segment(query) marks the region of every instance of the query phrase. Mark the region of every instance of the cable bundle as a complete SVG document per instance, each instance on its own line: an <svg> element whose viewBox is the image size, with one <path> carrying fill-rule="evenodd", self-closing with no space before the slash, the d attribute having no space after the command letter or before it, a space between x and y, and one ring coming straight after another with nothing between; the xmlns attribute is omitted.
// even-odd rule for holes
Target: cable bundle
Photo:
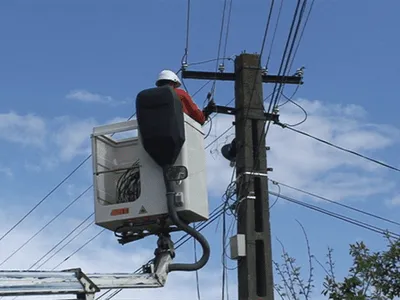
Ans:
<svg viewBox="0 0 400 300"><path fill-rule="evenodd" d="M132 202L136 201L140 197L141 191L140 174L140 170L139 159L132 166L132 167L125 171L118 180L117 185L117 203L121 203Z"/></svg>

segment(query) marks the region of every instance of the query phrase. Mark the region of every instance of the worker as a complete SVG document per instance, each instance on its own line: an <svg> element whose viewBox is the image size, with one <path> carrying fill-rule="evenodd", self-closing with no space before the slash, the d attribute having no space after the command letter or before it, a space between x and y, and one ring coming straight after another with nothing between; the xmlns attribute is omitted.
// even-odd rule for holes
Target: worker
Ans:
<svg viewBox="0 0 400 300"><path fill-rule="evenodd" d="M212 99L207 106L202 110L200 110L191 97L187 92L179 88L181 86L181 82L179 78L173 71L168 70L164 70L159 73L158 78L155 84L158 87L166 85L169 85L173 87L181 101L182 105L183 112L202 125L203 125L213 111L215 104Z"/></svg>

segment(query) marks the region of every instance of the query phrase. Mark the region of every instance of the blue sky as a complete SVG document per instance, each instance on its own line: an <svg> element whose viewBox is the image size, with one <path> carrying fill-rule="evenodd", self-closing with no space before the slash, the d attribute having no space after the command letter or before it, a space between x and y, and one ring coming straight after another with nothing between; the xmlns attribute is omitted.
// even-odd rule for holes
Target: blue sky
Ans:
<svg viewBox="0 0 400 300"><path fill-rule="evenodd" d="M0 3L0 83L0 137L2 144L0 151L0 180L3 226L0 232L4 232L87 156L90 131L93 126L129 117L135 111L134 100L138 91L152 86L159 71L165 68L178 70L185 46L187 1L51 1L37 0L33 2L14 0ZM396 13L400 8L399 1L386 0L384 4L376 1L360 1L317 0L292 69L305 66L305 83L293 97L309 112L310 118L300 129L397 166L400 162L397 153L400 122L397 117L397 86L399 78L400 61L397 57L400 49L396 28ZM400 208L399 187L396 173L278 128L273 128L269 136L270 143L269 164L275 169L270 177L284 183L336 199L396 221ZM279 238L302 267L307 268L307 258L303 235L295 220L299 220L306 229L313 253L322 261L328 246L334 247L339 275L344 275L349 265L348 244L363 239L375 249L381 249L386 245L379 235L287 202L280 199L271 211L271 221L275 260L279 261L280 247L275 238ZM84 270L134 270L150 258L155 245L153 239L122 247L118 245L112 234L108 233L98 239L62 267L83 266ZM91 183L90 160L2 242L1 258L5 258L22 244L21 237L29 237ZM250 1L234 0L227 49L228 57L244 51L259 53L270 1ZM223 1L192 1L188 63L216 58ZM7 268L26 268L92 211L92 199L89 193L3 266ZM205 231L213 250L210 262L200 273L200 285L214 284L206 293L215 298L220 294L220 224ZM208 153L210 208L217 206L232 171L218 153ZM295 3L285 1L278 34L273 47L269 68L271 75L277 71ZM172 274L165 292L173 299L180 280L188 280L181 292L195 298L193 274ZM50 268L97 232L100 228L91 228L45 266ZM214 99L222 106L233 98L233 83L218 82ZM294 123L302 119L302 114L296 107L289 104L281 108L281 120ZM216 117L210 139L230 126L231 117ZM396 227L360 215L348 214L358 219L397 231ZM178 254L178 260L192 260L192 243ZM314 200L282 187L282 193L306 201ZM196 91L203 81L185 80L190 93ZM230 271L231 297L235 300L236 271ZM316 266L316 295L321 289L322 270ZM216 62L190 67L194 70L214 70ZM345 210L319 202L312 203L347 214ZM195 98L201 106L210 86ZM157 297L161 291L146 291L139 295ZM263 58L265 63L270 47L270 35ZM295 87L287 86L284 93L290 96ZM225 61L227 72L232 70L233 62ZM264 86L264 96L270 93L272 86ZM225 138L210 149L220 149ZM130 265L125 262L123 257L133 260Z"/></svg>

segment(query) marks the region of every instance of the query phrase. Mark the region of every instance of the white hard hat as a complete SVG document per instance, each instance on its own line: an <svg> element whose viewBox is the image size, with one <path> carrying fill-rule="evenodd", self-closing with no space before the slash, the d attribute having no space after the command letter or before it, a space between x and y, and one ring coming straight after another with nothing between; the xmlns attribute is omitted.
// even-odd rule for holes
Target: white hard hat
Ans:
<svg viewBox="0 0 400 300"><path fill-rule="evenodd" d="M158 78L156 82L156 86L158 86L159 81L163 80L167 80L172 81L176 83L178 87L181 86L181 82L179 78L173 71L168 70L164 70L159 73Z"/></svg>

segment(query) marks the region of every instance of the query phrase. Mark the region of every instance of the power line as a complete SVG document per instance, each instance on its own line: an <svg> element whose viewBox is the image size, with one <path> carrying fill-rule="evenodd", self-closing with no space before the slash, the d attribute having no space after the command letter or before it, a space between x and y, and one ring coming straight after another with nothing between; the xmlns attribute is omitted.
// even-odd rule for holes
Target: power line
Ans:
<svg viewBox="0 0 400 300"><path fill-rule="evenodd" d="M289 52L286 59L286 63L283 71L283 75L285 75L290 62L292 52L295 45L297 35L299 31L300 25L303 17L304 11L308 0L304 0L300 11L300 15L297 24ZM276 83L274 87L273 94L268 110L268 112L279 104L280 96L283 90L285 83L283 80L279 83ZM284 53L282 57L279 73L280 74L282 68L285 60L286 52L287 52L292 33L294 25L300 5L300 0L298 2L293 19L285 47ZM268 122L265 134L265 139L267 135L271 124L271 122ZM278 88L275 99L274 99L276 88ZM294 60L295 55L292 59Z"/></svg>
<svg viewBox="0 0 400 300"><path fill-rule="evenodd" d="M259 65L261 65L261 60L265 45L265 42L268 34L270 21L271 16L273 8L274 2L273 0L271 3L269 15L267 20L263 38L263 40L260 51L259 60ZM251 89L251 91L250 102L246 112L245 118L247 121L249 113L252 101L253 101L253 95L255 91L256 88L257 76L255 76L253 84L253 86ZM261 139L262 135L260 138Z"/></svg>
<svg viewBox="0 0 400 300"><path fill-rule="evenodd" d="M230 0L229 3L228 19L227 24L225 39L224 47L223 58L223 63L224 63L226 55L227 49L228 38L229 34L230 24L231 17L232 7L233 0Z"/></svg>
<svg viewBox="0 0 400 300"><path fill-rule="evenodd" d="M101 231L97 233L97 234L87 241L77 249L71 254L68 256L53 268L51 269L54 270L73 256L85 247L96 238L106 230L107 229L102 229Z"/></svg>
<svg viewBox="0 0 400 300"><path fill-rule="evenodd" d="M75 231L88 219L94 215L93 213L86 218L84 222L83 222L79 225L73 230L57 244L49 251L36 262L30 267L33 268L41 260L46 256L59 245L64 241ZM89 227L87 226L81 231L72 239L60 249L50 257L41 264L38 268L42 266L53 257L58 253L66 246L81 234ZM90 185L83 193L83 194L87 192L89 189L93 187L93 185ZM86 160L81 163L77 168L81 166L85 161L89 159L91 155L90 155ZM137 114L135 113L129 117L128 120L129 120ZM209 145L210 147L216 140ZM233 101L232 99L227 105L229 105L229 103Z"/></svg>
<svg viewBox="0 0 400 300"><path fill-rule="evenodd" d="M59 183L56 187L52 189L52 191L47 194L38 204L36 204L34 208L29 212L16 224L5 234L0 238L0 241L14 229L30 214L49 196L56 190L67 180L80 168L81 168L86 161L93 156L91 155L90 155L84 159L72 172ZM91 185L81 194L85 194L89 189L93 187L93 185ZM136 112L130 116L127 120L128 121L133 118L136 114ZM92 216L94 214L91 214L88 218ZM113 137L114 133L110 135Z"/></svg>
<svg viewBox="0 0 400 300"><path fill-rule="evenodd" d="M310 134L305 132L286 125L281 123L276 123L279 125L284 128L286 128L290 130L300 134L308 137L332 147L337 149L354 155L360 157L364 159L393 170L396 171L400 172L400 169L385 163L372 158L371 158L359 153L334 144L330 142L314 136Z"/></svg>
<svg viewBox="0 0 400 300"><path fill-rule="evenodd" d="M281 62L278 73L278 77L280 74L281 76L282 70L286 56L286 55L289 45L291 37L297 16L297 15L300 5L301 0L298 0L297 4L292 21L285 47L284 52L281 59ZM278 87L279 83L277 83L274 85L273 94L267 112L269 113L273 107L274 99L277 87ZM270 122L267 123L270 124Z"/></svg>
<svg viewBox="0 0 400 300"><path fill-rule="evenodd" d="M287 101L286 100L284 104L278 105L278 107L282 106L289 102L298 107L304 114L304 118L300 122L293 124L286 124L286 126L293 127L299 126L300 125L304 123L305 123L308 118L308 114L306 110L299 104L294 101L290 98L283 94L283 90L281 94L285 99L286 97ZM297 89L296 89L292 96L296 93Z"/></svg>
<svg viewBox="0 0 400 300"><path fill-rule="evenodd" d="M232 128L233 128L233 125L232 125L216 138L210 143L205 147L205 150L209 148L211 145L217 141L223 136Z"/></svg>
<svg viewBox="0 0 400 300"><path fill-rule="evenodd" d="M67 243L57 251L36 268L37 269L41 268L44 264L57 254L64 248L69 244L84 231L91 225L94 223L90 223L85 227L74 237ZM94 239L95 237L90 240L74 253L72 254L64 260L62 261L56 266L52 269L52 271L63 263L70 258L84 247ZM55 248L53 248L43 256L33 265L27 270L29 270L50 252ZM87 218L79 225L77 226L80 226L89 218ZM19 297L17 296L15 296L12 300L14 300ZM3 297L0 298L1 300Z"/></svg>
<svg viewBox="0 0 400 300"><path fill-rule="evenodd" d="M98 236L103 232L106 231L103 229L102 231L97 234L80 247L62 261L56 266L53 269L53 270L69 259L74 255L81 250ZM79 165L74 170L74 171L69 174L67 178L66 178L57 186L51 192L47 197L52 193L68 179L75 172L92 156L90 155ZM63 241L70 235L80 226L85 222L83 222L69 234L52 249L43 256L35 263L30 267L32 268L42 259L59 245ZM90 224L87 226L71 240L65 245L61 248L63 248L90 226L92 224ZM39 266L39 268L60 251L62 250L60 249L48 259ZM218 218L213 218L215 219L211 219L209 224L216 220ZM185 240L182 244L177 246L176 248L180 248L178 247L182 245L186 242ZM92 186L91 186L87 188L87 189L84 193L88 191ZM132 115L132 116L127 119L130 120L135 114ZM201 230L208 226L206 225L199 230ZM90 217L94 215L92 213L85 221ZM29 214L23 218L20 222L29 215ZM42 200L36 207L42 202L45 200ZM9 231L11 232L13 228ZM18 224L16 224L15 228ZM3 238L5 237L4 235Z"/></svg>
<svg viewBox="0 0 400 300"><path fill-rule="evenodd" d="M74 252L63 260L55 267L54 266L53 270L69 259L74 255L81 250L97 237L97 236L101 234L104 230L103 230L90 239L84 244ZM92 224L89 224L67 243L55 253L41 264L38 268L42 266L53 257L58 253L65 247L81 234ZM210 223L214 222L222 213L221 209L217 214L218 215L213 215L213 213L211 213L211 217L209 220ZM190 239L190 237L184 241L179 245L177 245L176 250L180 247ZM47 253L34 264L33 263L32 267L36 264L48 254L51 250ZM208 226L206 222L204 226L200 226L199 230L203 230L204 228ZM71 233L56 245L52 250L70 235L73 233L71 231ZM177 241L177 243L184 239L185 237L184 235L182 238ZM85 221L94 214L92 213ZM209 146L211 146L211 144L215 142L214 140ZM81 224L77 227L81 226ZM129 117L132 118L133 116Z"/></svg>
<svg viewBox="0 0 400 300"><path fill-rule="evenodd" d="M224 212L224 209L220 207L224 207L223 206L223 203L216 208L214 210L210 215L210 216L209 220L201 222L200 223L198 227L197 226L198 231L202 231L203 230L218 219ZM175 250L179 248L189 241L192 237L191 237L187 234L186 234L174 243L176 244L180 242L182 243L178 244L175 248ZM106 300L109 300L116 296L116 295L122 291L122 289L118 289L112 294L108 297L107 296ZM102 297L107 293L111 291L111 289L99 297L95 299L98 300ZM138 273L142 268L140 267L132 274L134 274ZM187 237L183 242L181 242L185 237Z"/></svg>
<svg viewBox="0 0 400 300"><path fill-rule="evenodd" d="M52 251L60 244L69 236L75 231L82 225L92 216L95 214L93 212L90 216L83 221L73 230L57 244L44 255L40 258L32 265L27 269L30 270ZM51 256L36 268L36 270L40 268L48 261L58 253L78 236L92 224L93 223L89 223L88 226L87 226L67 243ZM13 300L19 297L17 296L13 298ZM3 299L3 297L0 297L0 299Z"/></svg>
<svg viewBox="0 0 400 300"><path fill-rule="evenodd" d="M219 67L220 54L222 42L224 26L225 24L225 17L227 2L227 0L224 0L223 10L222 14L220 31L219 38L218 46L217 57L216 63L215 72L217 72ZM211 91L211 95L213 96L215 92L216 83L216 79L215 78Z"/></svg>
<svg viewBox="0 0 400 300"><path fill-rule="evenodd" d="M299 38L291 61L289 67L288 72L291 72L292 66L293 64L299 48L304 35L305 30L309 21L309 19L315 3L315 0L312 0L312 2L305 21ZM285 86L283 86L280 95L284 96L288 101L284 103L291 102L297 106L305 112L305 118L303 121L291 126L297 126L303 123L304 123L307 118L307 114L303 108L294 102L292 100L287 98L283 93ZM304 3L303 9L301 15L301 20L302 18L306 7L306 3ZM293 94L291 98L292 98L297 91L299 86L298 86ZM279 107L279 98L275 105ZM294 46L295 40L293 40L293 45L291 46ZM300 19L298 25L300 25L301 21Z"/></svg>
<svg viewBox="0 0 400 300"><path fill-rule="evenodd" d="M316 0L312 0L312 2L305 21L302 31L300 35L299 40L294 53L292 61L290 65L289 70L291 70L294 60L295 57L299 48L300 44L302 39L307 25L313 8L315 1Z"/></svg>
<svg viewBox="0 0 400 300"><path fill-rule="evenodd" d="M3 235L0 239L0 241L4 239L7 236L31 214L34 210L38 207L51 195L63 184L78 170L82 167L84 163L90 159L91 155L87 156L82 162L61 181L44 197L27 213Z"/></svg>
<svg viewBox="0 0 400 300"><path fill-rule="evenodd" d="M284 1L285 0L281 0L281 4L279 9L277 17L276 24L272 38L270 49L267 60L265 67L266 71L268 68L269 62L271 57L273 46L275 40L276 34L279 24L281 14Z"/></svg>
<svg viewBox="0 0 400 300"><path fill-rule="evenodd" d="M187 9L186 28L186 42L184 54L181 60L181 65L183 65L186 63L187 63L188 58L189 44L190 24L190 14L191 4L191 0L188 0Z"/></svg>
<svg viewBox="0 0 400 300"><path fill-rule="evenodd" d="M11 258L23 248L39 234L53 222L58 218L70 207L86 194L89 191L90 187L89 187L72 201L62 210L39 230L26 241L17 249L5 259L0 263L0 267L1 266Z"/></svg>
<svg viewBox="0 0 400 300"><path fill-rule="evenodd" d="M215 72L217 72L219 66L220 52L222 43L223 33L225 22L225 14L226 12L227 0L224 0L223 12L222 13L221 24L219 38L218 46L217 59L216 67ZM215 80L214 83L216 82Z"/></svg>
<svg viewBox="0 0 400 300"><path fill-rule="evenodd" d="M365 215L391 223L395 225L399 225L400 227L400 222L397 222L378 215L359 209L355 207L344 204L337 201L332 200L314 193L303 190L271 179L269 179L272 183L280 185L291 189L305 194L319 199L339 206L352 210Z"/></svg>
<svg viewBox="0 0 400 300"><path fill-rule="evenodd" d="M291 37L297 16L298 11L300 7L301 0L298 1L291 25L284 52L279 69L278 76L280 76L282 71L283 66L285 61L287 49L288 49ZM261 131L258 141L259 147L256 152L261 151L261 147L265 144L262 140L263 136L265 140L268 133L269 127L271 123L269 120L267 123L267 127L264 134ZM279 84L279 89L284 83L282 79L281 83L276 83L273 90L270 103L268 108L267 113L271 113L271 109L273 109L274 97L276 90ZM257 76L254 81L254 82L249 105L245 118L247 119L249 111L253 97L253 94L255 90L255 85ZM287 64L288 64L293 46L294 46L295 40L298 31L299 23L292 43L292 46L289 52L289 56L287 58ZM283 2L282 0L281 5L279 10L278 21L280 16ZM260 167L255 164L253 171ZM287 67L286 66L282 76L284 76ZM304 0L303 5L303 9L305 4L307 0ZM247 181L247 187L250 183L250 181ZM302 22L300 17L300 19L298 23ZM270 24L267 22L267 26ZM267 29L266 31L265 35L267 33ZM276 29L278 25L277 23ZM260 58L262 54L261 52ZM270 4L273 5L273 3Z"/></svg>
<svg viewBox="0 0 400 300"><path fill-rule="evenodd" d="M231 60L231 61L233 60L232 57L227 57L226 56L219 58L215 58L201 61L190 63L188 63L188 67L191 66L200 65L216 61L220 59L227 60Z"/></svg>
<svg viewBox="0 0 400 300"><path fill-rule="evenodd" d="M78 237L92 225L94 224L94 222L90 222L84 227L73 237L66 243L50 256L37 267L37 269L41 268L44 265L51 259L60 252L73 241ZM66 240L66 239L67 238L63 239Z"/></svg>
<svg viewBox="0 0 400 300"><path fill-rule="evenodd" d="M290 57L294 46L301 22L307 1L308 0L304 0L301 10L299 19L296 28L293 40L287 58L286 56L295 24L299 8L300 8L301 0L298 0L297 4L292 21L285 47L284 52L282 56L281 62L278 74L279 77L282 73L282 69L286 58L286 65L283 71L282 77L286 72L287 67L290 61ZM278 92L285 83L283 79L280 83L277 82L274 86L270 103L268 108L267 113L271 113L271 111L279 99L279 91L275 100L274 99L275 94L278 87ZM269 120L267 123L267 127L264 134L261 132L258 143L261 147L265 144L261 142L263 137L266 138L271 123ZM253 94L255 89L256 77L254 83L251 95L249 107L246 115L246 119L247 119L250 106L253 98ZM275 29L274 36L276 32L278 25L283 3L283 0L282 0L278 15L277 22ZM260 166L254 166L253 170L255 170ZM269 22L267 22L267 27L269 26ZM272 44L271 46L271 52L272 50ZM267 63L267 65L269 61L269 57ZM258 148L257 151L261 151ZM273 5L273 2L270 4ZM260 58L262 54L261 52ZM250 184L250 182L247 183Z"/></svg>
<svg viewBox="0 0 400 300"><path fill-rule="evenodd" d="M4 239L7 236L31 214L38 207L50 196L74 174L78 170L83 166L85 162L89 160L92 156L93 155L88 155L82 162L78 164L76 168L75 168L61 181L49 192L27 213L15 224L1 237L0 236L0 241ZM136 113L135 113L129 117L128 119L129 121L132 117L136 115Z"/></svg>
<svg viewBox="0 0 400 300"><path fill-rule="evenodd" d="M341 220L346 222L357 226L383 235L383 234L387 233L393 237L398 238L400 237L400 235L396 233L380 228L358 220L353 218L348 217L319 207L318 206L303 202L287 196L280 194L279 197L285 200L299 205L310 209L324 214ZM274 192L270 191L269 194L277 196L278 194Z"/></svg>
<svg viewBox="0 0 400 300"><path fill-rule="evenodd" d="M272 0L271 3L268 17L264 33L261 49L260 54L260 62L262 58L262 54L264 50L265 44L269 30L269 27L273 10L274 5L275 1L276 0Z"/></svg>
<svg viewBox="0 0 400 300"><path fill-rule="evenodd" d="M282 94L286 99L287 97L287 101L284 102L284 103L277 105L278 108L283 106L287 104L289 102L294 101L292 100L294 96L295 96L298 91L300 87L300 85L297 85L294 91L290 97L285 96L282 92Z"/></svg>
<svg viewBox="0 0 400 300"><path fill-rule="evenodd" d="M37 264L44 258L49 254L57 247L70 236L81 226L95 214L93 213L87 217L78 225L68 234L63 238L56 244L45 254L34 263L34 264L29 267L29 271L31 269ZM39 268L45 263L49 260L46 260L44 263L37 267ZM54 256L54 255L50 257L50 258ZM91 222L90 225L92 224Z"/></svg>

